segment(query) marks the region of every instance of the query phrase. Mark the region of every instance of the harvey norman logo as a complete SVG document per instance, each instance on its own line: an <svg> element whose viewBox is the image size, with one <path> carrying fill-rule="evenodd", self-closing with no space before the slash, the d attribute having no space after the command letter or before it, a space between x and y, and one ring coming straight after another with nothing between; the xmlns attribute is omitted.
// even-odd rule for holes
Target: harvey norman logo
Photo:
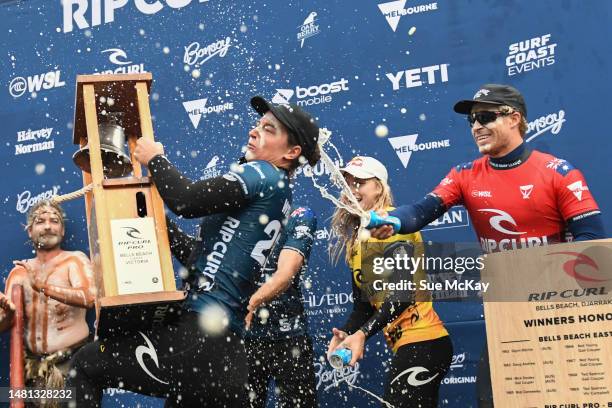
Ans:
<svg viewBox="0 0 612 408"><path fill-rule="evenodd" d="M61 70L56 70L26 77L16 77L11 80L9 84L9 92L14 98L18 98L25 94L26 90L31 94L39 93L42 90L48 90L64 86L65 82L61 80Z"/></svg>
<svg viewBox="0 0 612 408"><path fill-rule="evenodd" d="M276 94L272 97L272 102L276 104L289 104L293 96L296 96L298 106L308 106L332 102L332 94L350 90L348 86L349 81L343 78L338 81L305 87L298 86L294 89L277 89Z"/></svg>
<svg viewBox="0 0 612 408"><path fill-rule="evenodd" d="M212 113L222 113L228 110L233 110L233 103L229 102L212 106L206 106L207 98L203 98L201 99L183 102L184 108L188 114L191 122L195 129L197 129L202 115L206 115Z"/></svg>
<svg viewBox="0 0 612 408"><path fill-rule="evenodd" d="M100 25L114 22L115 16L115 12L125 7L128 3L128 0L61 0L63 12L63 32L66 33L73 31L75 25L80 30ZM143 14L150 15L155 14L162 10L166 5L171 8L178 9L185 7L193 3L206 3L210 0L156 0L152 1L138 0L129 1L134 4L136 10Z"/></svg>
<svg viewBox="0 0 612 408"><path fill-rule="evenodd" d="M379 9L384 16L392 30L395 32L398 26L401 17L404 16L438 10L437 2L433 2L426 4L405 7L407 0L398 0L389 2L378 4Z"/></svg>
<svg viewBox="0 0 612 408"><path fill-rule="evenodd" d="M42 128L44 129L33 130L29 129L20 131L17 132L17 144L15 144L15 155L19 155L32 153L42 151L54 149L54 141L51 137L53 128Z"/></svg>
<svg viewBox="0 0 612 408"><path fill-rule="evenodd" d="M456 206L452 207L440 217L429 224L429 225L422 229L422 231L435 230L454 228L465 227L469 227L470 223L469 217L466 210L463 206Z"/></svg>
<svg viewBox="0 0 612 408"><path fill-rule="evenodd" d="M432 150L450 147L450 140L446 139L421 143L417 143L418 134L411 134L413 135L408 135L390 138L388 140L404 167L406 169L413 152Z"/></svg>

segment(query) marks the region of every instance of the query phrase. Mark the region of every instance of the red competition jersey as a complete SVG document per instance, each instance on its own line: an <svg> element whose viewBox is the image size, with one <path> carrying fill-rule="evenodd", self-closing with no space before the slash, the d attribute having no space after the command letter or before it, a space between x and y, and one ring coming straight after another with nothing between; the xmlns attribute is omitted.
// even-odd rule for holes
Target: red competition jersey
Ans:
<svg viewBox="0 0 612 408"><path fill-rule="evenodd" d="M455 166L432 192L440 197L447 208L462 203L467 209L484 251L493 252L532 247L571 240L566 235L566 226L568 221L579 219L599 212L598 206L590 192L582 173L565 160L534 150L525 160L503 166L504 168L493 168L486 155L472 162Z"/></svg>

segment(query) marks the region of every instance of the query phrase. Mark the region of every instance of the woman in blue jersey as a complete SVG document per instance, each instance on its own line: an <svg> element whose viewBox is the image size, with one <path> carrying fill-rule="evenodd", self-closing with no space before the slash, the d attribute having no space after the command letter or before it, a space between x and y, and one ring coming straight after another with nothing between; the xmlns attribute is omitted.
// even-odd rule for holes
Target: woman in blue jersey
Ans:
<svg viewBox="0 0 612 408"><path fill-rule="evenodd" d="M246 162L220 177L193 181L182 174L164 155L161 146L143 138L139 139L134 155L140 163L147 165L150 175L167 207L173 212L186 218L205 218L201 225L200 239L188 251L188 297L174 319L167 323L141 330L127 329L100 339L83 347L74 357L73 371L68 386L75 388L77 407L100 407L103 388L118 387L139 393L165 398L167 407L246 407L248 403L247 376L248 372L242 334L249 299L256 289L256 282L273 244L279 236L284 218L289 214L291 199L289 174L299 166L301 155L313 166L318 160L318 127L312 118L297 106L274 106L259 97L254 97L250 104L261 117L257 125L250 130L246 152ZM175 248L172 252L181 260L186 256Z"/></svg>
<svg viewBox="0 0 612 408"><path fill-rule="evenodd" d="M421 269L414 272L396 269L392 276L374 273L372 266L375 258L401 253L410 256L417 256L422 250L420 233L395 235L385 240L371 238L364 242L360 241L358 235L359 219L343 209L337 208L333 217L331 225L337 240L332 244L331 255L336 262L344 250L347 263L351 269L354 305L353 310L342 328L333 328L333 335L328 348L328 355L337 349L348 348L352 352L351 366L364 356L364 346L367 339L382 330L389 345L394 352L386 385L384 399L394 407L437 407L439 385L449 368L452 357L452 344L444 326L433 308L430 295L421 291L389 292L381 289L380 280L384 278L391 280L412 279L416 282L426 277ZM356 199L364 210L391 210L393 201L388 182L388 174L383 164L371 157L356 157L341 170Z"/></svg>

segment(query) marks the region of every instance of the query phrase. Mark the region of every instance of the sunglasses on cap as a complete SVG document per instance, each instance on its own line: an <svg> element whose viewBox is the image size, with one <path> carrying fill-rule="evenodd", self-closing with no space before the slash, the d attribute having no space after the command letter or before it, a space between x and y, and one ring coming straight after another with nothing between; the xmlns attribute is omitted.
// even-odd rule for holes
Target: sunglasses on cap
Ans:
<svg viewBox="0 0 612 408"><path fill-rule="evenodd" d="M506 116L511 114L515 111L506 112L494 111L481 111L477 112L474 112L467 115L467 120L471 128L477 120L482 126L487 124L495 121L498 117L502 116Z"/></svg>

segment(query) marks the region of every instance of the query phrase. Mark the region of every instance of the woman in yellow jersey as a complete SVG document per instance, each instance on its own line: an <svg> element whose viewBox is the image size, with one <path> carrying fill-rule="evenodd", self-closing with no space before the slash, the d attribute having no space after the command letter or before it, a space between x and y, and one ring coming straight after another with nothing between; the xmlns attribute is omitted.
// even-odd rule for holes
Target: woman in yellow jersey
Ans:
<svg viewBox="0 0 612 408"><path fill-rule="evenodd" d="M357 238L359 220L345 210L338 208L333 215L332 227L336 239L331 248L331 256L336 262L345 249L346 260L351 269L354 305L348 320L341 329L333 328L333 335L328 348L328 355L337 349L348 348L352 352L351 366L363 357L365 341L381 329L394 353L385 389L385 401L396 407L437 407L439 385L449 369L452 357L452 345L448 333L432 306L430 293L405 289L389 291L382 281L398 283L409 281L416 282L426 278L422 270L415 271L394 269L390 276L388 269L381 273L379 268L373 268L379 258L399 255L418 256L423 253L421 233L395 235L385 240L369 239L364 243ZM341 171L363 210L392 210L392 196L388 183L388 174L383 164L371 157L360 156L353 159Z"/></svg>

